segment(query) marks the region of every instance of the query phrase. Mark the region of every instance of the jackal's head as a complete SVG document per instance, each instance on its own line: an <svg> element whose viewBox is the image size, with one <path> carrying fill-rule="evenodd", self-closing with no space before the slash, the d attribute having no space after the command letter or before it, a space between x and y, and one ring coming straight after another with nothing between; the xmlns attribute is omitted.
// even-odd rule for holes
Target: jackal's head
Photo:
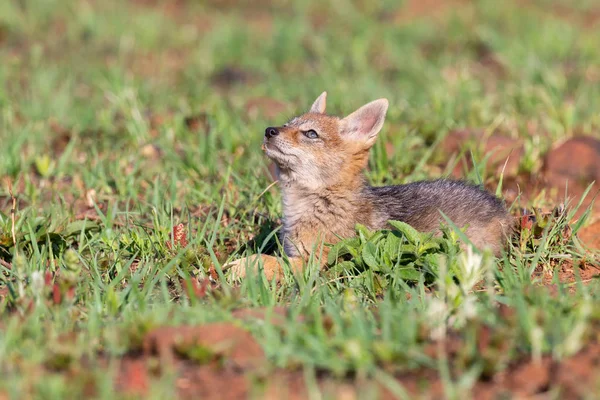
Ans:
<svg viewBox="0 0 600 400"><path fill-rule="evenodd" d="M315 101L308 112L279 127L268 127L265 131L263 148L267 156L274 161L279 170L280 180L285 184L299 185L308 189L316 190L341 184L350 184L361 177L361 171L366 167L368 160L368 153L383 125L388 106L387 99L378 99L363 106L343 119L325 114L327 92L323 92Z"/></svg>

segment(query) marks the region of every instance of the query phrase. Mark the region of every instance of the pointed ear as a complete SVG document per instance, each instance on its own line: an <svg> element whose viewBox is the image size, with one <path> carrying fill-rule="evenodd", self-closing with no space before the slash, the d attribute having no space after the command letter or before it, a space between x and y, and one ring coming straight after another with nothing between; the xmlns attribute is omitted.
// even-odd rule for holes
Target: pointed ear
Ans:
<svg viewBox="0 0 600 400"><path fill-rule="evenodd" d="M343 124L343 133L351 139L363 142L370 146L373 144L377 136L383 125L388 107L388 100L383 98L371 102L363 106L346 117L342 120Z"/></svg>
<svg viewBox="0 0 600 400"><path fill-rule="evenodd" d="M314 113L318 113L322 114L325 112L326 106L326 102L327 92L325 91L315 100L310 109L309 112Z"/></svg>

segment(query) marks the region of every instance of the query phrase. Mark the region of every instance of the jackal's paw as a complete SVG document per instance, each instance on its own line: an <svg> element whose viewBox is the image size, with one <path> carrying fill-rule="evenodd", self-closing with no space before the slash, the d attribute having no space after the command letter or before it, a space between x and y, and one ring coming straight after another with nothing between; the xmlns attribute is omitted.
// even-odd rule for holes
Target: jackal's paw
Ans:
<svg viewBox="0 0 600 400"><path fill-rule="evenodd" d="M233 279L245 278L248 271L254 272L256 273L259 269L261 259L265 275L268 280L272 280L274 277L277 281L281 279L283 275L283 271L276 257L265 255L252 255L238 260L233 261L225 265L225 269L231 270L231 275Z"/></svg>

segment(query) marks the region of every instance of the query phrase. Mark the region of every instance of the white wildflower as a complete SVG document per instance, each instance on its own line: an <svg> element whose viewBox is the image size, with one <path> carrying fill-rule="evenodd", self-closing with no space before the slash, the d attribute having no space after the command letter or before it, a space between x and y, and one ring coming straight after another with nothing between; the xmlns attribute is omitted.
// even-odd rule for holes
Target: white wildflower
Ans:
<svg viewBox="0 0 600 400"><path fill-rule="evenodd" d="M461 306L461 312L463 317L467 320L473 319L473 318L477 317L477 298L473 295L467 295L463 302Z"/></svg>
<svg viewBox="0 0 600 400"><path fill-rule="evenodd" d="M427 321L430 321L431 327L430 335L431 339L436 340L440 340L444 338L446 333L446 325L448 317L450 312L447 304L442 300L438 298L430 298L427 308L426 313L426 317Z"/></svg>
<svg viewBox="0 0 600 400"><path fill-rule="evenodd" d="M465 292L471 291L476 284L483 278L487 262L484 262L484 256L474 251L472 246L468 246L466 250L460 254L458 262L459 270L459 276L458 276L461 286Z"/></svg>
<svg viewBox="0 0 600 400"><path fill-rule="evenodd" d="M473 319L477 317L477 298L472 295L467 295L458 306L454 309L452 314L448 320L448 326L455 328L460 328L464 326L468 320Z"/></svg>
<svg viewBox="0 0 600 400"><path fill-rule="evenodd" d="M34 294L37 295L41 294L44 288L45 284L43 273L40 271L34 271L31 275L31 281L30 286Z"/></svg>

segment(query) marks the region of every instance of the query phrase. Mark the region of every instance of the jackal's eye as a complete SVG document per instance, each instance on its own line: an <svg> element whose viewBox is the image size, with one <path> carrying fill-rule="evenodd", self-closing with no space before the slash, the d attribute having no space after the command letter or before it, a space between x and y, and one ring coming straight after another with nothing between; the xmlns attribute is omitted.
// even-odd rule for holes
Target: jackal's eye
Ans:
<svg viewBox="0 0 600 400"><path fill-rule="evenodd" d="M315 139L318 138L318 135L316 131L312 130L308 130L308 131L303 132L306 137L311 139Z"/></svg>

